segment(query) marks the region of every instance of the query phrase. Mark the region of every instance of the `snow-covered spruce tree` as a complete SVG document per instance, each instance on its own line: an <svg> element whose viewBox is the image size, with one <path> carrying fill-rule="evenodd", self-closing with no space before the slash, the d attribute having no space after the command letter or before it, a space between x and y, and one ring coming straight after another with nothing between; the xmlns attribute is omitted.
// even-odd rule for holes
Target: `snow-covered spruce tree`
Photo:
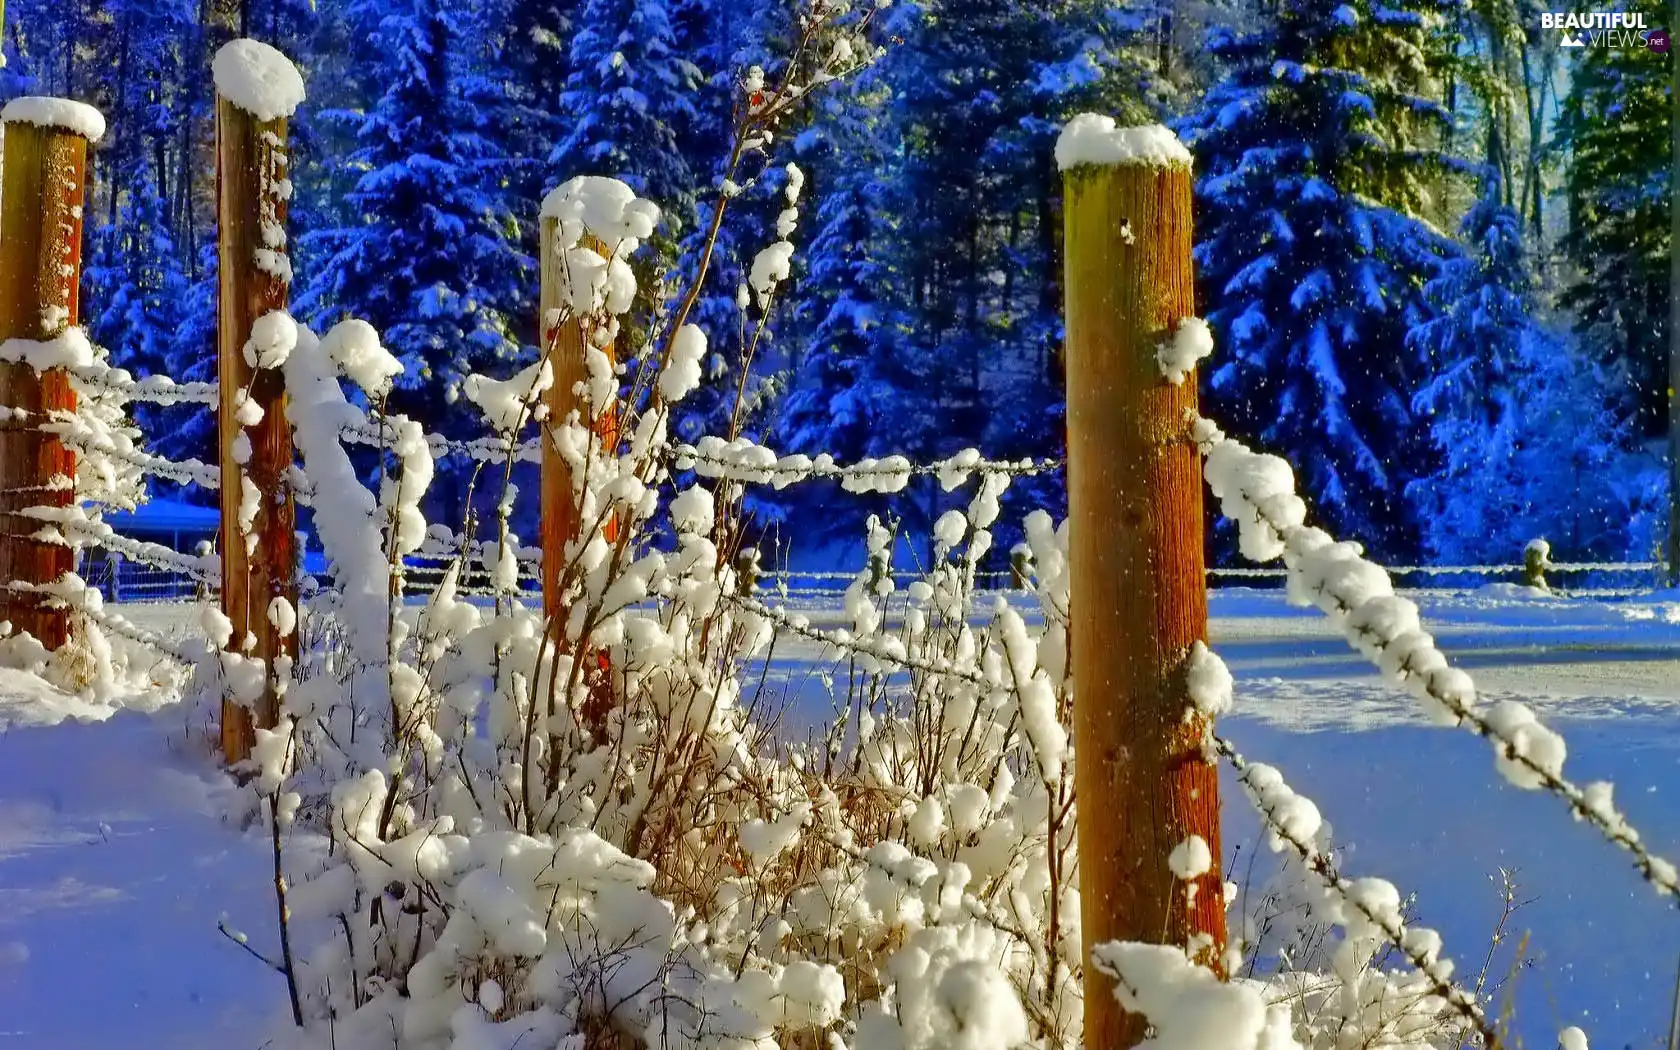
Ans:
<svg viewBox="0 0 1680 1050"><path fill-rule="evenodd" d="M500 89L491 106L481 107L480 114L502 155L492 174L500 198L496 206L511 219L521 251L535 258L539 250L540 226L538 218L542 198L558 179L551 157L571 123L561 102L571 65L570 50L583 0L503 0L479 5L475 21L473 59ZM516 327L520 340L534 347L538 340L534 291L519 308Z"/></svg>
<svg viewBox="0 0 1680 1050"><path fill-rule="evenodd" d="M500 63L505 80L507 108L502 132L509 152L517 152L520 163L514 180L519 184L539 185L549 155L560 140L565 123L562 99L570 67L570 47L575 31L574 22L582 8L581 0L509 0L496 11L488 33L492 59ZM540 194L531 193L533 206L540 200Z"/></svg>
<svg viewBox="0 0 1680 1050"><path fill-rule="evenodd" d="M678 146L695 115L693 95L702 78L696 66L676 52L670 0L587 0L576 19L570 50L571 71L561 100L562 110L571 117L567 131L551 158L553 168L566 176L599 175L622 179L639 193L666 203L668 218L681 221L691 214L696 186L694 168Z"/></svg>
<svg viewBox="0 0 1680 1050"><path fill-rule="evenodd" d="M1437 4L1290 0L1253 33L1214 30L1209 43L1231 71L1183 126L1196 159L1196 261L1204 310L1224 356L1209 378L1211 402L1225 420L1265 439L1300 466L1315 503L1336 527L1388 551L1405 551L1416 541L1404 495L1409 480L1428 471L1429 435L1411 407L1412 396L1430 376L1429 363L1407 345L1406 332L1427 317L1421 286L1456 248L1423 220L1435 182L1451 164L1435 150L1448 116L1433 98L1439 59L1434 32Z"/></svg>
<svg viewBox="0 0 1680 1050"><path fill-rule="evenodd" d="M384 92L368 111L336 114L353 128L358 146L348 165L361 173L347 199L346 225L314 232L304 238L316 262L298 298L299 312L324 323L350 314L374 324L405 369L390 399L394 412L426 406L426 417L445 435L456 438L477 436L479 424L468 406L458 401L462 382L469 375L518 356L517 315L536 278L530 259L521 253L508 216L486 173L497 170L498 148L480 134L476 108L494 89L462 66L460 16L443 0L401 0L393 7L378 2ZM448 519L459 522L465 478L449 475L442 495Z"/></svg>
<svg viewBox="0 0 1680 1050"><path fill-rule="evenodd" d="M1562 304L1577 316L1577 331L1584 345L1604 364L1620 372L1624 406L1641 436L1656 437L1666 431L1669 300L1671 118L1669 65L1644 49L1603 47L1578 51L1556 133L1567 158L1565 185L1569 211L1563 249L1576 274L1563 293ZM1667 7L1642 0L1625 9L1644 13L1650 26L1667 24Z"/></svg>
<svg viewBox="0 0 1680 1050"><path fill-rule="evenodd" d="M111 364L140 376L177 374L170 371L173 335L183 319L189 285L165 218L165 206L150 168L142 163L136 171L113 223L101 226L92 239L94 245L84 270L85 301L96 311L86 327L95 342L111 351ZM139 422L143 428L162 435L170 430L148 406L140 406Z"/></svg>
<svg viewBox="0 0 1680 1050"><path fill-rule="evenodd" d="M219 265L216 245L213 240L200 251L198 278L187 285L183 293L176 325L167 335L165 373L179 382L216 382L218 377L217 306L219 291ZM152 450L174 459L196 458L208 463L215 460L218 424L215 407L205 405L183 406L171 408L168 425L160 430L148 430Z"/></svg>
<svg viewBox="0 0 1680 1050"><path fill-rule="evenodd" d="M82 309L90 338L110 351L110 364L139 376L171 374L170 348L175 330L184 315L188 256L176 233L191 225L191 168L172 163L181 143L188 140L194 113L185 71L193 64L198 37L191 5L179 0L147 4L118 3L107 6L113 75L102 88L125 119L114 124L96 157L97 181L87 209L88 248L82 273ZM174 429L155 405L140 405L134 410L142 428L161 435Z"/></svg>
<svg viewBox="0 0 1680 1050"><path fill-rule="evenodd" d="M678 52L691 57L702 79L693 95L694 115L678 132L678 145L704 191L677 245L671 278L677 286L690 287L703 267L707 275L689 314L691 319L710 334L709 351L699 386L673 415L673 432L685 441L727 432L732 424L757 435L784 361L778 351L777 331L767 326L756 348L748 345L755 326L741 303L741 289L748 283L754 255L770 237L785 202L786 169L770 167L765 157L751 157L744 167L728 154L731 132L755 93L763 91L762 70L774 70L788 49L792 6L772 5L749 8L715 0L679 0L672 8ZM724 180L730 184L728 207L733 220L713 228ZM735 419L744 363L751 371L746 377L750 411ZM755 501L755 511L775 517L780 509Z"/></svg>
<svg viewBox="0 0 1680 1050"><path fill-rule="evenodd" d="M884 115L885 91L866 73L843 95L831 96L803 142L811 142L804 155L817 183L813 235L800 288L796 358L788 363L794 378L777 414L774 434L790 451L810 455L829 454L844 462L897 454L904 448L926 448L936 443L939 418L920 402L919 393L936 385L935 378L919 372L917 358L902 345L910 325L902 275L896 272L898 231L890 196L899 151L894 124ZM816 482L789 495L798 500L797 519L816 538L856 533L870 512L886 513L894 497L839 498L830 483Z"/></svg>
<svg viewBox="0 0 1680 1050"><path fill-rule="evenodd" d="M1058 254L1060 178L1050 158L1057 127L1075 112L1092 107L1137 121L1155 120L1165 92L1153 77L1153 53L1140 46L1137 21L1130 12L1087 0L1024 3L1019 0L930 1L893 7L890 30L904 42L890 50L878 71L881 112L866 132L874 209L894 216L891 235L867 271L853 271L892 285L860 292L874 301L906 303L898 324L874 330L877 384L874 393L886 402L878 444L922 460L947 455L970 444L1000 456L1054 457L1062 448L1061 301ZM919 487L892 500L895 512L924 536L944 508L936 492ZM1060 505L1059 485L1049 479L1029 479L1020 485L1021 506ZM812 183L824 201L850 173L814 158ZM802 399L844 399L834 372L806 377ZM800 324L803 345L826 315L812 312ZM832 523L832 514L819 505L807 516L814 527ZM832 134L855 142L858 132L840 125ZM809 134L829 134L821 117Z"/></svg>
<svg viewBox="0 0 1680 1050"><path fill-rule="evenodd" d="M1435 473L1410 484L1426 546L1447 564L1509 560L1533 538L1546 537L1555 550L1577 557L1619 557L1626 551L1621 503L1611 485L1621 439L1597 375L1568 339L1546 332L1536 320L1532 268L1523 242L1521 216L1503 202L1498 176L1492 176L1463 224L1468 254L1448 262L1424 290L1434 315L1410 334L1412 348L1427 355L1434 374L1413 398L1413 409L1428 422L1441 464Z"/></svg>

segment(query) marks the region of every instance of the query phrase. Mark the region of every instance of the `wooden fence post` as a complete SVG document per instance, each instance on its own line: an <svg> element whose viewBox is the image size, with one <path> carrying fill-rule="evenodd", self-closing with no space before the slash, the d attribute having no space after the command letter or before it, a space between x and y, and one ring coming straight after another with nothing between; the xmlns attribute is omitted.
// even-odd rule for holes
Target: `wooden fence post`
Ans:
<svg viewBox="0 0 1680 1050"><path fill-rule="evenodd" d="M552 618L561 610L559 581L567 544L580 529L573 500L571 470L547 435L549 426L558 424L580 405L572 387L586 378L583 328L577 320L554 321L560 314L564 284L563 260L557 256L558 219L544 214L540 227L540 281L538 327L541 352L548 353L554 380L543 397L547 415L540 427L541 465L540 542L544 616Z"/></svg>
<svg viewBox="0 0 1680 1050"><path fill-rule="evenodd" d="M565 420L572 411L585 408L573 388L587 379L585 323L574 318L552 323L560 316L566 279L564 258L556 251L559 232L558 217L545 213L540 224L540 283L538 329L543 348L548 351L553 380L543 397L547 415L540 426L541 464L540 536L544 614L557 631L553 643L559 648L564 638L561 581L566 545L578 536L584 525L578 518L574 500L572 471L548 437L548 428ZM604 650L584 659L584 681L589 697L581 712L584 724L600 730L612 705L610 670ZM595 431L609 448L617 437L616 417L611 415L596 421ZM605 534L609 542L618 538L616 521L605 522ZM607 247L590 237L586 245L605 255ZM615 359L612 344L603 348L609 359Z"/></svg>
<svg viewBox="0 0 1680 1050"><path fill-rule="evenodd" d="M102 136L105 122L96 109L66 100L30 97L13 100L0 113L5 132L0 211L0 336L13 350L0 365L0 489L0 616L53 651L70 641L70 610L37 594L10 590L11 585L38 586L52 583L74 570L73 548L30 538L49 523L21 513L29 507L69 508L74 498L75 454L55 436L38 429L52 412L76 412L77 398L64 367L35 368L66 355L49 347L51 341L74 338L68 330L79 322L79 285L88 146Z"/></svg>
<svg viewBox="0 0 1680 1050"><path fill-rule="evenodd" d="M276 624L269 609L282 599L296 612L295 509L287 474L294 461L282 373L276 367L253 367L270 359L247 349L260 318L286 309L291 274L285 228L290 188L286 140L288 119L303 96L301 80L289 61L272 48L251 40L234 40L215 56L219 261L218 351L221 500L222 610L233 626L230 648L262 660L267 668L264 689L254 711L228 697L223 702L222 741L225 760L231 764L250 757L256 727L272 728L278 721L280 690L276 660L296 655L295 615ZM245 425L254 413L249 404L260 410L261 420Z"/></svg>
<svg viewBox="0 0 1680 1050"><path fill-rule="evenodd" d="M540 229L540 258L539 331L543 347L548 350L553 380L543 398L547 411L541 443L541 536L544 613L552 618L560 608L559 574L564 564L566 544L576 537L584 524L576 519L571 469L546 436L548 426L562 422L572 411L584 408L573 387L587 379L584 323L577 319L564 320L557 328L550 320L560 315L565 284L564 261L557 253L558 219L544 214ZM609 447L616 437L615 420L609 418L597 421L596 431ZM589 246L604 253L605 246L590 238ZM613 522L606 523L609 538L617 534ZM604 349L610 360L615 354L610 344Z"/></svg>
<svg viewBox="0 0 1680 1050"><path fill-rule="evenodd" d="M1193 311L1190 156L1166 129L1111 129L1090 149L1065 137L1057 149L1064 175L1067 414L1076 781L1083 933L1088 975L1090 948L1112 939L1195 946L1197 960L1222 973L1225 932L1217 768L1203 757L1203 719L1191 716L1185 665L1192 643L1206 639L1207 609L1203 555L1202 479L1190 422L1197 405L1195 377L1177 386L1165 381L1156 350ZM1109 1050L1133 1046L1144 1039L1144 1018L1124 1013L1106 983L1093 978L1085 998L1085 1044ZM1170 851L1194 834L1210 845L1212 870L1186 884L1168 869Z"/></svg>

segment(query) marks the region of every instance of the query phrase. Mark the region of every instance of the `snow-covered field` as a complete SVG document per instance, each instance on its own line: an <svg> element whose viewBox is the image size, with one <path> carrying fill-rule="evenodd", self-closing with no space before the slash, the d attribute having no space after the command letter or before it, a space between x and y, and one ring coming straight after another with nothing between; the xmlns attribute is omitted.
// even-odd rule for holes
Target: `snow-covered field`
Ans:
<svg viewBox="0 0 1680 1050"><path fill-rule="evenodd" d="M1416 915L1442 931L1461 971L1479 971L1499 908L1496 869L1516 869L1528 906L1517 912L1493 971L1505 978L1519 940L1531 965L1514 976L1515 1006L1526 1046L1547 1048L1560 1025L1581 1023L1599 1048L1661 1047L1680 963L1680 918L1639 880L1619 852L1568 818L1557 798L1513 789L1495 772L1487 744L1468 733L1428 727L1409 699L1384 686L1316 612L1289 609L1276 592L1228 590L1213 595L1214 641L1239 681L1237 710L1221 730L1249 756L1279 765L1340 830L1349 874L1380 874L1417 893ZM142 696L109 707L66 697L17 672L0 672L0 1048L235 1048L260 1046L258 1023L282 1008L281 979L216 930L222 915L263 951L273 942L270 856L262 834L241 837L217 819L219 780L207 761L183 749L182 716ZM1570 769L1577 780L1611 778L1629 815L1661 853L1680 852L1680 596L1621 602L1516 600L1493 596L1424 595L1417 598L1443 649L1490 693L1528 697L1571 744ZM1244 882L1256 841L1256 821L1228 784L1225 850L1231 878ZM184 632L192 614L188 607L147 606L122 610L145 627ZM778 662L798 674L806 653Z"/></svg>

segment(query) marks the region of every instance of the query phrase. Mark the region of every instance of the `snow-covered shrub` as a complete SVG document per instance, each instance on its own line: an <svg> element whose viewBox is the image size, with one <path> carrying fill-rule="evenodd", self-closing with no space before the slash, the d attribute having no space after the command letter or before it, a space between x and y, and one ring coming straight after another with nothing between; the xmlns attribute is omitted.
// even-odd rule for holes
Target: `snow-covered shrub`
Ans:
<svg viewBox="0 0 1680 1050"><path fill-rule="evenodd" d="M1210 732L1202 760L1231 762L1290 872L1320 949L1254 977L1224 982L1194 965L1195 945L1103 944L1084 957L1075 834L1067 526L1038 511L1024 520L1027 609L981 596L974 583L1017 465L986 463L974 450L920 468L897 456L842 466L827 457L783 456L737 431L679 446L668 435L672 407L693 391L708 335L687 323L695 292L656 307L638 369L621 372L605 353L641 296L632 257L657 228L658 209L617 180L586 176L563 183L543 207L558 222L563 304L545 327L581 326L585 359L574 413L551 419L542 398L555 380L554 347L512 377L472 376L461 387L495 437L468 445L498 497L491 522L427 523L422 511L439 445L415 420L370 408L404 369L369 326L349 320L320 336L300 325L282 362L301 499L312 503L331 568L327 585L301 609L270 605L277 624L301 615L309 645L269 668L230 646L232 625L211 609L192 657L207 708L255 700L272 673L282 692L279 725L259 731L242 798L275 847L279 952L293 1017L271 1046L398 1050L634 1047L703 1050L1072 1050L1082 1044L1084 995L1110 994L1151 1021L1155 1048L1452 1047L1496 1038L1479 1002L1457 982L1437 933L1409 923L1395 886L1338 872L1318 807ZM1287 464L1249 451L1200 420L1209 481L1255 559L1285 558L1295 597L1319 604L1359 647L1442 721L1466 722L1495 744L1497 764L1518 786L1554 790L1638 856L1649 879L1673 891L1673 868L1642 850L1603 789L1562 780L1563 743L1516 703L1476 710L1473 684L1449 666L1380 569L1305 522ZM756 592L737 555L754 544L742 499L747 488L835 476L847 492L897 492L919 471L968 501L932 523L932 564L902 591L884 567L893 532L871 518L865 560L843 593L839 625L820 623ZM580 526L563 551L549 610L529 606L517 587L524 550L511 529L512 464L547 446L559 453L572 477L567 518ZM747 76L739 153L764 149L780 107L857 54L867 16L822 0L805 26L817 72L776 86ZM780 736L762 684L779 648L795 648L829 688L835 716L809 743ZM790 173L787 208L743 298L760 325L790 270L799 180ZM1191 705L1210 716L1231 708L1231 675L1204 645L1186 659ZM405 600L406 558L446 558L443 580L422 602ZM1207 843L1188 842L1159 862L1190 878L1209 869ZM1208 352L1207 340L1192 327L1162 367L1183 373ZM365 485L345 441L376 444L383 460L377 488ZM490 579L489 603L466 592L478 572Z"/></svg>

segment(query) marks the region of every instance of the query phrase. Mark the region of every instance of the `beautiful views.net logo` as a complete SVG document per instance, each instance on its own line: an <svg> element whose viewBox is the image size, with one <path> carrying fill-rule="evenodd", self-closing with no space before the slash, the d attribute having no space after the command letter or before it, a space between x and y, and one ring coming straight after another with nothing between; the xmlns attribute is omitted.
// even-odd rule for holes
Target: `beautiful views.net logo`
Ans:
<svg viewBox="0 0 1680 1050"><path fill-rule="evenodd" d="M1543 12L1540 16L1542 29L1558 29L1562 35L1561 46L1567 48L1601 47L1624 48L1646 48L1658 54L1666 54L1670 46L1670 38L1667 30L1648 28L1644 13L1608 12Z"/></svg>

